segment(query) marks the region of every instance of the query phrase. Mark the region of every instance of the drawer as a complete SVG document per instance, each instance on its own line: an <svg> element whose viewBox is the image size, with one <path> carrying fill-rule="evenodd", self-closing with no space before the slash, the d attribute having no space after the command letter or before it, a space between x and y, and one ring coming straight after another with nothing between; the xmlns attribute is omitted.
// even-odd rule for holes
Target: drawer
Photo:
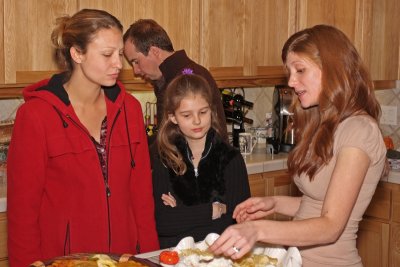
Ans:
<svg viewBox="0 0 400 267"><path fill-rule="evenodd" d="M6 214L7 213L4 212L0 213L0 259L8 257L7 256L7 227Z"/></svg>
<svg viewBox="0 0 400 267"><path fill-rule="evenodd" d="M390 188L386 188L378 186L372 199L370 204L365 213L365 215L385 220L390 220L391 204L391 197L392 191Z"/></svg>

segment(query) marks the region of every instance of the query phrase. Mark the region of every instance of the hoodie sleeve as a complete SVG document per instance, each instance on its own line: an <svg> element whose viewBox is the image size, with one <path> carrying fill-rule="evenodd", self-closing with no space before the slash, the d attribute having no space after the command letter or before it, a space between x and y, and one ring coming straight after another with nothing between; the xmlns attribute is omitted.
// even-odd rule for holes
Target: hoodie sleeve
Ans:
<svg viewBox="0 0 400 267"><path fill-rule="evenodd" d="M141 129L139 136L139 143L137 147L134 159L135 163L135 166L132 171L133 172L132 187L134 192L132 197L136 221L138 229L139 243L138 249L140 253L157 250L159 249L158 239L156 230L154 212L154 202L152 190L152 184L151 171L148 147L147 138L145 134L145 130L141 108L138 102L136 100L133 105L129 105L129 108L133 108L134 117L137 121L138 129Z"/></svg>
<svg viewBox="0 0 400 267"><path fill-rule="evenodd" d="M45 136L44 131L41 125L40 121L33 109L29 104L24 104L18 110L8 154L7 167L7 206L8 228L8 250L10 266L27 266L34 261L42 258L40 247L41 242L40 238L38 217L43 193L46 161Z"/></svg>

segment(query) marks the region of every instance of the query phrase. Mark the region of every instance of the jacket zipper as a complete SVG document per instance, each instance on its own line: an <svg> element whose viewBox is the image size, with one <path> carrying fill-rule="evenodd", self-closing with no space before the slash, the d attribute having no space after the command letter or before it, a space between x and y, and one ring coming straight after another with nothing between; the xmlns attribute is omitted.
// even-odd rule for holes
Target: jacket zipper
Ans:
<svg viewBox="0 0 400 267"><path fill-rule="evenodd" d="M210 152L212 147L212 143L210 143L210 145L208 149L208 150L205 155L200 158L202 159L200 159L197 167L197 169L194 165L191 157L189 153L189 151L187 148L187 155L188 159L192 165L194 169L194 174L196 179L196 183L197 183L197 179L199 175L199 169L200 163L203 159L207 157Z"/></svg>
<svg viewBox="0 0 400 267"><path fill-rule="evenodd" d="M107 150L107 177L102 180L104 180L106 197L107 207L107 215L108 235L108 250L110 253L111 249L111 227L110 212L110 208L109 197L111 196L111 192L108 181L108 169L109 163L108 165L109 155L109 145L111 137L111 133L115 124L116 121L120 113L120 108L117 113L110 129L110 133L108 135L108 146L106 152ZM90 139L92 138L88 132L80 125L73 120L71 116L67 114L66 117L70 120L87 135ZM97 154L96 146L95 148L95 146L92 141L92 143ZM100 160L99 158L99 163L101 166Z"/></svg>
<svg viewBox="0 0 400 267"><path fill-rule="evenodd" d="M66 232L64 244L64 255L69 255L71 253L70 242L71 244L70 239L70 223L69 220L66 226Z"/></svg>
<svg viewBox="0 0 400 267"><path fill-rule="evenodd" d="M111 251L111 237L112 239L111 232L111 222L110 207L109 198L111 195L111 191L109 187L108 179L109 175L109 157L110 149L111 135L117 119L121 111L120 109L119 109L114 119L110 128L110 132L108 135L107 150L106 148L107 156L107 176L105 180L107 201L108 221L108 249L110 253Z"/></svg>

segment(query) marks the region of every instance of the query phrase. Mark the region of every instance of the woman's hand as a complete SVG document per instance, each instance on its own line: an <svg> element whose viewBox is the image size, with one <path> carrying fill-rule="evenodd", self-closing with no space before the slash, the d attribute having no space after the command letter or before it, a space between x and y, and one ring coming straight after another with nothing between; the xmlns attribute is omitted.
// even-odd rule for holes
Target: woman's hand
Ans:
<svg viewBox="0 0 400 267"><path fill-rule="evenodd" d="M213 244L208 248L212 253L218 255L222 254L233 259L238 259L240 258L252 249L254 245L257 241L257 231L258 231L256 226L257 222L244 222L246 223L237 224L229 226Z"/></svg>
<svg viewBox="0 0 400 267"><path fill-rule="evenodd" d="M169 191L168 194L162 194L161 198L163 201L164 205L174 207L176 207L176 200Z"/></svg>
<svg viewBox="0 0 400 267"><path fill-rule="evenodd" d="M237 205L233 213L233 218L239 223L246 221L260 219L274 213L275 202L273 197L252 197Z"/></svg>

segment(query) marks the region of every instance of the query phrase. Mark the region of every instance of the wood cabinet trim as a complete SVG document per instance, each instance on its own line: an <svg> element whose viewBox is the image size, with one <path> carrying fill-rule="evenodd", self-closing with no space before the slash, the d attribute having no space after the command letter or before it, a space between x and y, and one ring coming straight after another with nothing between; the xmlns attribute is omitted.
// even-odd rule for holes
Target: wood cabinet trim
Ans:
<svg viewBox="0 0 400 267"><path fill-rule="evenodd" d="M246 88L265 87L271 87L278 85L286 84L286 76L281 67L277 66L266 66L262 67L259 67L260 76L241 76L239 68L211 68L211 72L219 88L225 88L242 87ZM50 77L54 74L59 73L56 71L18 71L16 74L17 83L4 84L0 84L0 99L13 98L21 97L23 88L33 83ZM132 91L152 91L153 87L148 83L139 78L134 77L131 70L123 70L120 75L120 79L124 84L127 90ZM389 89L400 87L400 81L393 80L395 81L374 81L375 87L376 90Z"/></svg>

